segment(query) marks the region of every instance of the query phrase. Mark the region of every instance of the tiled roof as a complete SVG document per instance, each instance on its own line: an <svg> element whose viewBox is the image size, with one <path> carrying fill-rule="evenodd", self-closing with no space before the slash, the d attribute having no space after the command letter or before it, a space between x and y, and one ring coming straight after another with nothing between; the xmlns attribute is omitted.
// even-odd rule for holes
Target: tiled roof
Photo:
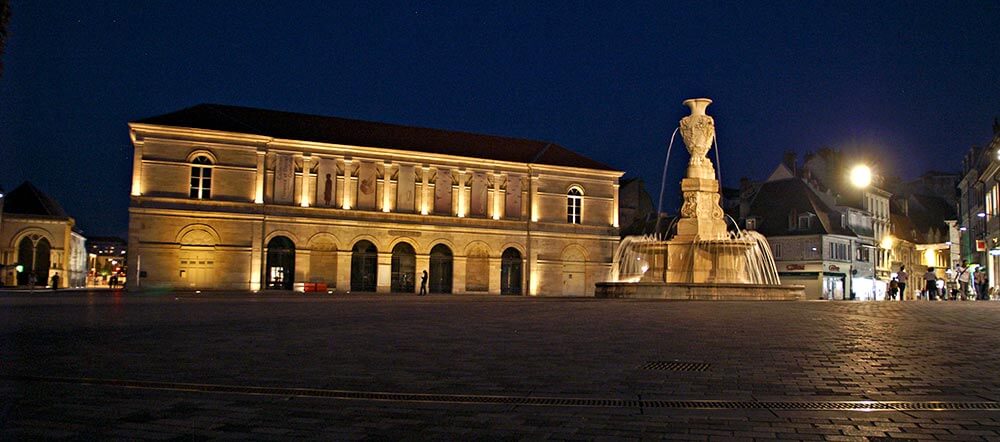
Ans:
<svg viewBox="0 0 1000 442"><path fill-rule="evenodd" d="M3 213L14 214L62 218L70 218L60 205L56 201L29 182L26 181L4 196Z"/></svg>
<svg viewBox="0 0 1000 442"><path fill-rule="evenodd" d="M806 183L796 178L765 182L755 196L748 215L758 218L756 229L765 236L806 235L813 234L832 234L856 236L854 232L841 226L840 213L832 209L820 199ZM812 222L809 229L789 229L789 215L793 212L797 214L810 213L816 215L816 222Z"/></svg>
<svg viewBox="0 0 1000 442"><path fill-rule="evenodd" d="M286 139L370 147L375 147L514 162L583 168L612 171L616 169L571 151L559 145L542 141L529 140L349 119L216 104L201 104L174 112L134 121L138 123L223 131L257 135Z"/></svg>

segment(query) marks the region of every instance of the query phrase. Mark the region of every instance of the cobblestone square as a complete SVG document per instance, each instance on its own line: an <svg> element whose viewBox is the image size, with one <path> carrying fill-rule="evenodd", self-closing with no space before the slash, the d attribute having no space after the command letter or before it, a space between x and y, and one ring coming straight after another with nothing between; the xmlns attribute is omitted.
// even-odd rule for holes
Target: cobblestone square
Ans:
<svg viewBox="0 0 1000 442"><path fill-rule="evenodd" d="M325 296L254 295L245 293L133 295L96 292L79 294L0 294L0 439L293 439L615 439L642 438L696 440L880 440L884 438L959 440L1000 440L1000 302L679 302L501 297Z"/></svg>

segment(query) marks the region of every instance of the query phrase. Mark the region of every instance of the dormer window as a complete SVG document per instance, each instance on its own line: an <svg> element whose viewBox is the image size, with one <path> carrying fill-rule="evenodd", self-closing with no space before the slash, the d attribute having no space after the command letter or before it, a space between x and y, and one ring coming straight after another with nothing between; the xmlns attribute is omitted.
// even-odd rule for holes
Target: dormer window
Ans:
<svg viewBox="0 0 1000 442"><path fill-rule="evenodd" d="M798 230L806 230L810 229L811 218L811 214L807 213L798 215L798 222L797 224Z"/></svg>
<svg viewBox="0 0 1000 442"><path fill-rule="evenodd" d="M757 230L758 218L753 216L751 217L746 218L746 229L749 230Z"/></svg>
<svg viewBox="0 0 1000 442"><path fill-rule="evenodd" d="M199 155L191 161L190 197L196 199L209 199L211 195L212 159L205 155Z"/></svg>

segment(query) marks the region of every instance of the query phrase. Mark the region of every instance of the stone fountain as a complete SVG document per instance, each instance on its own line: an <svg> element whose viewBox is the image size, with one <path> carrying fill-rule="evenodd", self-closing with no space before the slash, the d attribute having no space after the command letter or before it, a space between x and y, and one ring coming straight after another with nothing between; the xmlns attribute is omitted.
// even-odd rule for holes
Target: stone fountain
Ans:
<svg viewBox="0 0 1000 442"><path fill-rule="evenodd" d="M670 238L660 238L658 234L626 237L616 251L611 281L597 284L596 297L613 298L709 299L714 300L796 300L804 297L804 287L799 285L781 285L770 249L764 236L752 231L729 231L720 204L720 185L713 165L707 155L715 139L714 119L705 112L711 101L705 97L683 101L692 113L680 120L680 132L690 156L685 178L680 181L683 203L676 226L676 234Z"/></svg>

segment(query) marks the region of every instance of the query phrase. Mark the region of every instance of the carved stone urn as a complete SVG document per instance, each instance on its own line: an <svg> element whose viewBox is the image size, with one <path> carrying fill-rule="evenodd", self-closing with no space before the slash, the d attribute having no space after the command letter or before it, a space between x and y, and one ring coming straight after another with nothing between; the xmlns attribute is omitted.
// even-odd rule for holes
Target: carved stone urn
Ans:
<svg viewBox="0 0 1000 442"><path fill-rule="evenodd" d="M707 153L711 149L715 136L714 118L705 114L706 109L713 100L706 98L687 99L682 103L690 108L691 114L681 119L680 124L680 131L685 144L690 155L687 177L694 178L715 179L715 173L713 165L707 157Z"/></svg>
<svg viewBox="0 0 1000 442"><path fill-rule="evenodd" d="M726 237L726 226L723 219L724 213L719 203L719 184L715 176L715 170L711 161L707 156L715 136L714 118L705 114L705 110L712 100L706 98L687 99L682 103L690 108L691 114L680 120L680 131L690 156L686 177L680 181L684 201L680 211L681 219L678 223L676 239L680 241L706 240Z"/></svg>

